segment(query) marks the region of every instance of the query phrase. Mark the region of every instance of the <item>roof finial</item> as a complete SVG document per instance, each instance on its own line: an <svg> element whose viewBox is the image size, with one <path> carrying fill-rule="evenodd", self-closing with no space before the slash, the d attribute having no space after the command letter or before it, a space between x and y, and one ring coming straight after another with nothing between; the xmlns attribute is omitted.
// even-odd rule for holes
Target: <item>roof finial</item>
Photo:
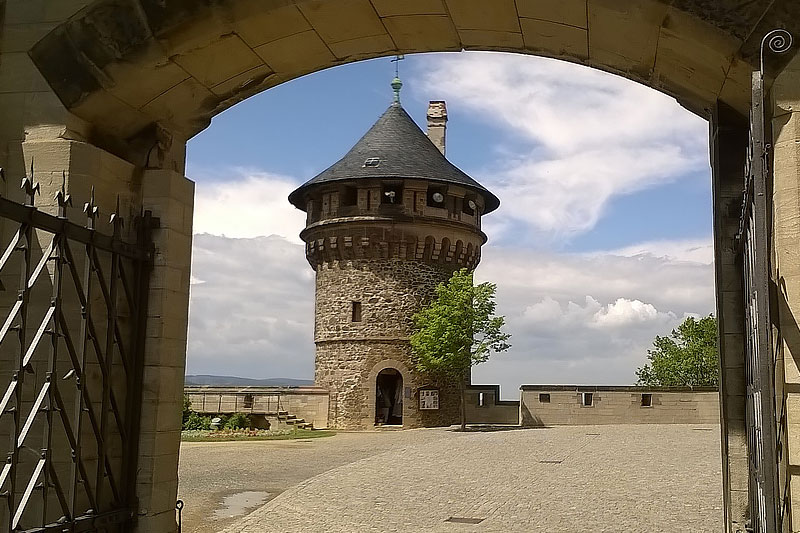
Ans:
<svg viewBox="0 0 800 533"><path fill-rule="evenodd" d="M395 56L396 57L390 61L395 63L395 77L392 81L391 85L393 89L394 93L394 100L393 105L400 105L400 91L403 85L403 84L399 77L399 62L405 59L403 54Z"/></svg>

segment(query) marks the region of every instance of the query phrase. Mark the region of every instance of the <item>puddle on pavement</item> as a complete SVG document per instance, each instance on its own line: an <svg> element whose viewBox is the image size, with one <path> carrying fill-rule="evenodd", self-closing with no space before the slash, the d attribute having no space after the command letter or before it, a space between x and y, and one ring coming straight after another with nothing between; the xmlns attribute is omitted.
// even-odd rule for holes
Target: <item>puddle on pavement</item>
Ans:
<svg viewBox="0 0 800 533"><path fill-rule="evenodd" d="M214 512L214 519L225 519L243 515L248 511L265 503L270 496L269 492L251 491L247 491L230 495L223 498L221 507Z"/></svg>

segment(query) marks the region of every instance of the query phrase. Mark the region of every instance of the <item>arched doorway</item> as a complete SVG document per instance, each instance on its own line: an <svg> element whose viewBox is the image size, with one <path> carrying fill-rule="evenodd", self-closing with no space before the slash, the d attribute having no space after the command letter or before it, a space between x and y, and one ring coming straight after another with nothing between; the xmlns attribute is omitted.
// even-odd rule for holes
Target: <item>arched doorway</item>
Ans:
<svg viewBox="0 0 800 533"><path fill-rule="evenodd" d="M376 380L375 425L402 425L403 421L403 378L401 373L397 370L393 368L386 368L377 375Z"/></svg>
<svg viewBox="0 0 800 533"><path fill-rule="evenodd" d="M19 75L3 77L4 100L16 113L7 113L8 153L18 155L3 166L20 176L26 165L23 157L54 148L70 158L49 158L52 167L39 167L39 174L61 175L66 159L72 179L69 193L98 183L98 194L115 195L141 179L140 203L165 221L159 233L157 276L167 271L185 280L177 294L156 287L149 300L152 306L164 306L168 297L176 313L160 316L163 331L185 332L191 241L171 214L192 207L192 187L182 179L183 141L208 125L214 115L255 93L304 74L346 62L387 54L470 49L503 50L559 57L622 74L677 97L687 108L711 119L715 193L716 268L721 326L720 348L723 354L722 427L727 522L745 523L746 510L739 493L747 491L747 454L735 452L746 448L742 335L737 326L744 305L736 263L728 257L741 206L741 162L733 155L745 153L751 65L756 63L759 28L797 25L797 17L785 1L744 10L732 18L729 7L691 0L677 4L663 0L621 0L617 3L576 1L568 8L524 0L487 3L458 1L414 3L413 7L385 0L275 1L254 2L247 0L161 2L84 0L64 9L42 10L46 25L20 7L7 7L6 26L24 19L33 33L51 32L29 52L39 71L35 73L22 50L3 50ZM152 390L175 390L183 378L173 370L183 364L185 340L159 334L148 339L146 362L150 381L165 384ZM154 427L173 409L160 392L144 391L142 442L155 447L156 438L164 441L162 450L178 459L175 442L162 437L176 427ZM170 498L155 498L151 480L144 478L138 496L149 513L137 522L143 531L171 510ZM89 159L112 158L103 148L120 156L118 183L78 171ZM775 168L795 176L795 136L775 144ZM48 126L22 149L23 133L38 125ZM797 108L787 101L778 123L780 128ZM777 240L776 254L785 253L793 239ZM786 305L790 315L797 292L787 288ZM784 260L780 276L787 279L795 264ZM175 347L161 349L162 342L178 341ZM139 465L150 464L153 458L142 455ZM792 210L786 208L780 215L791 220ZM58 5L58 0L42 0L42 5ZM783 192L792 189L775 187L776 198ZM63 109L51 96L59 96Z"/></svg>

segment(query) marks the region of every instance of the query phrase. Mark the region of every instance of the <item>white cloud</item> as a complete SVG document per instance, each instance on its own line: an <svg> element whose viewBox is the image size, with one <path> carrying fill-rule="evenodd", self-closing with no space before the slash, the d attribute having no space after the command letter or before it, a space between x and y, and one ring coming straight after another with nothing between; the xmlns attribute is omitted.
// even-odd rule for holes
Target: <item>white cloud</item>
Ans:
<svg viewBox="0 0 800 533"><path fill-rule="evenodd" d="M536 303L525 308L522 314L523 320L529 324L553 326L561 328L568 327L590 327L604 329L631 327L639 325L646 325L655 322L667 323L675 321L675 316L672 312L664 313L660 312L652 305L636 299L618 298L613 302L603 305L590 295L586 295L583 305L569 300L564 307L550 296L546 296Z"/></svg>
<svg viewBox="0 0 800 533"><path fill-rule="evenodd" d="M292 242L300 244L299 233L305 226L305 213L293 207L287 200L288 194L297 187L297 183L290 178L263 172L241 169L231 170L234 175L233 179L222 181L198 181L196 191L194 225L194 232L231 237L246 238L269 235L277 235L285 238Z"/></svg>
<svg viewBox="0 0 800 533"><path fill-rule="evenodd" d="M475 174L500 197L504 207L486 223L494 233L509 225L504 219L511 218L525 223L554 239L588 231L593 228L614 196L627 194L674 181L690 172L707 167L707 123L680 107L674 99L626 79L561 61L492 52L430 56L421 62L419 91L448 101L451 116L472 113L506 134L499 136L495 162L484 169L473 169Z"/></svg>
<svg viewBox="0 0 800 533"><path fill-rule="evenodd" d="M514 398L521 383L633 383L635 370L645 362L646 351L655 336L666 334L688 314L704 315L713 311L713 265L648 255L623 256L608 253L570 254L498 247L486 247L476 278L498 283L498 313L506 316L508 332L512 333L512 349L475 368L474 382L501 383L504 397ZM314 357L313 334L314 272L305 260L302 247L277 236L246 239L234 239L208 235L195 235L193 274L201 282L192 284L188 372L263 377L312 378Z"/></svg>
<svg viewBox="0 0 800 533"><path fill-rule="evenodd" d="M713 264L682 260L659 254L659 250L669 249L682 250L685 243L660 241L657 248L649 244L632 247L643 253L622 255L617 251L574 254L492 246L487 246L482 255L482 262L476 273L476 281L491 281L497 284L498 313L505 316L513 347L509 352L495 356L474 370L473 382L502 384L504 398L515 398L519 384L527 383L630 384L635 381L635 370L646 362L646 353L656 335L665 335L688 315L705 315L714 311Z"/></svg>
<svg viewBox="0 0 800 533"><path fill-rule="evenodd" d="M600 310L593 316L594 326L600 328L620 328L628 326L644 325L656 322L666 323L674 321L675 317L674 313L661 313L651 304L642 302L639 300L632 300L624 298L619 298L614 302L609 304Z"/></svg>
<svg viewBox="0 0 800 533"><path fill-rule="evenodd" d="M706 239L700 239L665 241L666 240L639 243L608 252L609 254L631 257L642 257L646 256L669 259L675 261L685 261L706 264L712 264L714 259L713 243L710 237Z"/></svg>
<svg viewBox="0 0 800 533"><path fill-rule="evenodd" d="M313 271L305 260L303 247L278 236L238 239L202 234L194 236L193 263L194 279L203 281L192 284L191 291L187 373L229 375L259 378L276 377L313 378L313 302L314 290Z"/></svg>

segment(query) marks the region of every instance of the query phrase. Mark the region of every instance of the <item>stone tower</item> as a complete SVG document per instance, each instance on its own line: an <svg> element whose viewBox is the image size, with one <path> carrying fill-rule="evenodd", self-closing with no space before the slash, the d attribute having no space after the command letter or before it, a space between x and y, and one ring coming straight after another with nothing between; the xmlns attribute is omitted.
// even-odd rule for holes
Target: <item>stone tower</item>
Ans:
<svg viewBox="0 0 800 533"><path fill-rule="evenodd" d="M499 207L498 198L447 160L443 154L446 113L444 102L432 102L428 112L430 140L399 103L400 80L394 79L395 101L343 158L290 194L289 202L307 213L306 227L300 235L305 242L307 259L316 272L315 329L315 383L330 390L329 426L340 428L365 428L380 424L401 424L405 427L448 425L459 422L459 397L453 383L438 383L413 371L409 341L413 314L432 299L436 285L445 280L457 269L476 267L486 236L481 230L481 217Z"/></svg>

